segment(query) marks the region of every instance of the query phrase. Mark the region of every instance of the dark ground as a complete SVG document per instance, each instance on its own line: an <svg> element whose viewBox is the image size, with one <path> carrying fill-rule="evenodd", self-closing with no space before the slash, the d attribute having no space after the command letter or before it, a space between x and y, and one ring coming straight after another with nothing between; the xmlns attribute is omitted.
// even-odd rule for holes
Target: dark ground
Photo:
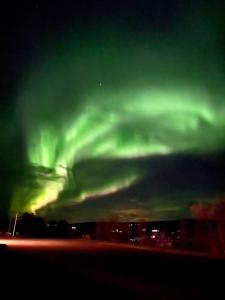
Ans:
<svg viewBox="0 0 225 300"><path fill-rule="evenodd" d="M117 244L82 240L72 241L52 241L48 240L44 241L25 240L19 244L9 244L7 251L0 252L1 276L1 293L6 292L7 297L1 299L10 298L16 295L18 299L31 299L35 297L43 299L89 299L213 299L224 299L225 295L224 277L225 265L225 260L198 256L181 255L173 253L159 253L142 248Z"/></svg>

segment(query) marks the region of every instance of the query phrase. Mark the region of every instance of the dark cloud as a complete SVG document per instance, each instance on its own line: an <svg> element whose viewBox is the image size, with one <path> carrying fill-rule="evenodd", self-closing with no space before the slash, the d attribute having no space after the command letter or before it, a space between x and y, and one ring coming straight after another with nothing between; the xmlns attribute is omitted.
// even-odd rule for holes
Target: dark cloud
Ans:
<svg viewBox="0 0 225 300"><path fill-rule="evenodd" d="M174 219L190 216L190 209L195 202L208 203L213 200L217 200L220 195L224 193L225 189L224 177L225 173L224 166L224 157L219 155L203 156L186 156L179 155L166 157L162 156L157 156L147 159L137 160L141 166L145 168L146 172L146 176L130 187L116 193L95 197L91 197L78 205L74 199L77 189L68 193L64 192L59 199L57 203L51 205L41 213L50 217L55 218L59 215L66 217L72 220L74 218L80 221L84 221L87 217L91 220L106 218L110 218L111 214L116 214L123 219L128 218L132 219L130 212L134 211L141 212L139 217L145 215L145 219L153 220L162 219ZM84 175L88 182L105 181L105 176L101 177L96 171L94 178L91 169L91 162L87 170L91 172L88 180L88 172ZM94 161L101 171L102 167L107 172L109 169L106 161ZM115 166L129 164L128 160L123 161L109 162ZM120 168L113 172L114 176L120 172Z"/></svg>

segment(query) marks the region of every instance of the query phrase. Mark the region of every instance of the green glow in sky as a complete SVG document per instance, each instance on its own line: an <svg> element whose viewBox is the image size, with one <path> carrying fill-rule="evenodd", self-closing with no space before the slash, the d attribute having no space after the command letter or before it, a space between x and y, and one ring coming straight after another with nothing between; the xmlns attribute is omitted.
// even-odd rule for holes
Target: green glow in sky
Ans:
<svg viewBox="0 0 225 300"><path fill-rule="evenodd" d="M39 187L37 193L26 194L26 201L20 200L25 194L17 187L12 204L12 212L19 209L23 211L28 210L35 211L53 202L60 202L66 191L74 190L68 198L68 203L79 203L92 196L109 194L133 184L145 175L143 164L132 163L133 159L147 158L153 155L192 154L210 153L224 149L225 105L222 101L224 94L222 86L214 93L215 86L220 83L209 80L211 69L202 61L197 61L190 44L189 52L181 65L183 54L177 53L179 39L174 40L174 45L162 47L152 44L150 39L139 39L137 45L114 37L110 45L99 39L99 44L89 39L78 47L76 41L72 41L55 52L48 50L43 59L34 62L21 87L18 102L18 109L27 143L27 156L30 165L43 167L51 169L58 175L58 179L44 181ZM112 160L123 159L129 161L123 170L113 170L114 176L96 171L91 177L101 177L95 185L85 182L85 175L80 177L77 173L77 164L82 172L82 164L89 160ZM84 169L88 178L90 171Z"/></svg>

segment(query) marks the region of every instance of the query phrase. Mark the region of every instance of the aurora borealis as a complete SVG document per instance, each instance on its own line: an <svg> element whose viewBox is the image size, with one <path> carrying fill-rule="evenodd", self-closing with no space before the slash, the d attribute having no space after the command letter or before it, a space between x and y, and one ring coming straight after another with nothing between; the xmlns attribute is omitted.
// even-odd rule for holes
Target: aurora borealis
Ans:
<svg viewBox="0 0 225 300"><path fill-rule="evenodd" d="M196 202L211 203L224 194L225 106L223 28L224 21L221 7L206 5L201 1L179 6L175 1L171 1L171 7L162 0L157 4L145 4L149 15L142 18L143 10L139 15L133 5L123 6L113 15L109 16L106 7L90 15L87 22L82 19L84 12L82 7L67 20L63 17L56 22L63 29L38 29L38 35L43 36L41 45L36 40L24 67L17 67L22 75L12 81L16 91L10 97L12 111L4 109L5 128L13 132L6 137L2 134L4 168L1 172L6 174L6 187L11 191L1 193L8 196L6 210L10 213L32 211L50 218L63 218L73 221L86 221L118 216L123 220L140 218L151 219L181 218L190 214L190 205ZM37 27L41 20L47 24L57 16L48 11L46 21L42 15L48 7L41 3L42 10L35 12ZM8 154L18 142L21 148L13 154L14 159ZM60 8L56 7L56 15L61 17ZM33 29L28 34L27 41L33 33ZM25 51L26 45L18 46ZM98 13L104 16L98 20Z"/></svg>

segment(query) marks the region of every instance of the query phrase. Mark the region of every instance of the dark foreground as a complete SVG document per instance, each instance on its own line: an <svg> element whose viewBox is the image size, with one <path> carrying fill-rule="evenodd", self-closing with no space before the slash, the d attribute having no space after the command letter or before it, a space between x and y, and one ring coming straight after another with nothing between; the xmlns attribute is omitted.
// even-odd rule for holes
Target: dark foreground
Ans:
<svg viewBox="0 0 225 300"><path fill-rule="evenodd" d="M31 299L35 296L41 299L119 299L223 299L225 295L224 277L225 261L221 259L214 259L202 256L186 255L180 255L176 253L165 253L134 246L82 240L71 241L57 240L46 240L42 241L28 240L17 241L0 241L8 243L7 252L1 251L0 255L1 273L1 292L5 294L10 298L15 296L19 299Z"/></svg>

